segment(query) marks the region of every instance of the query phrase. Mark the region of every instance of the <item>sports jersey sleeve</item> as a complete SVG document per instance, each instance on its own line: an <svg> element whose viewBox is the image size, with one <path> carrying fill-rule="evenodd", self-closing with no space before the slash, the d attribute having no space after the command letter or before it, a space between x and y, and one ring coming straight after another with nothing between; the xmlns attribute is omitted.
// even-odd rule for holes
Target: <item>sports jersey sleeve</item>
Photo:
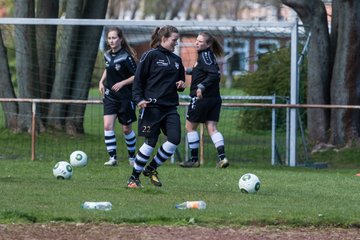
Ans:
<svg viewBox="0 0 360 240"><path fill-rule="evenodd" d="M182 61L180 61L179 72L179 81L184 81L185 83L185 69L183 65ZM178 92L182 92L186 89L185 88L183 89L179 89L177 90Z"/></svg>
<svg viewBox="0 0 360 240"><path fill-rule="evenodd" d="M218 84L220 80L220 72L215 58L213 54L208 51L207 51L200 53L199 60L199 65L204 73L206 73L206 78L200 83L196 86L199 88L203 91L209 86L213 84Z"/></svg>
<svg viewBox="0 0 360 240"><path fill-rule="evenodd" d="M136 70L137 66L135 61L133 57L130 55L129 55L126 60L125 63L129 73L132 75L135 75Z"/></svg>
<svg viewBox="0 0 360 240"><path fill-rule="evenodd" d="M151 62L149 55L148 57L148 52L144 53L140 60L140 61L136 69L135 74L133 85L132 94L134 102L137 104L141 101L146 99L145 98L144 92L146 85L146 80L148 76Z"/></svg>

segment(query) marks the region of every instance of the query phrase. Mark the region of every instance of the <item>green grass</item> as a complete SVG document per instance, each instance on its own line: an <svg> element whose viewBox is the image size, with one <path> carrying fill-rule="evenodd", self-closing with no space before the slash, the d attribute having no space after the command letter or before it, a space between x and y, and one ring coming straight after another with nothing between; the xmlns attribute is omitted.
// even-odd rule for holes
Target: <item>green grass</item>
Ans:
<svg viewBox="0 0 360 240"><path fill-rule="evenodd" d="M131 167L123 161L118 168L105 168L102 162L89 160L89 164L82 168L74 168L74 174L71 180L58 180L53 177L52 171L55 161L41 161L7 160L2 159L0 163L1 202L0 215L0 223L95 222L122 223L139 224L138 223L184 225L193 223L204 226L218 225L222 226L259 225L320 226L337 226L346 227L358 225L360 221L360 207L358 203L360 196L358 188L360 178L355 175L356 171L347 169L337 170L317 170L305 168L265 167L248 164L233 164L229 169L217 169L213 166L190 169L184 169L168 163L158 169L164 186L160 188L151 185L146 178L142 176L143 189L126 189L126 182L131 172ZM238 182L241 175L251 171L261 179L261 190L255 194L239 193ZM79 206L85 201L110 201L113 205L112 211L85 210ZM187 210L175 210L175 204L188 200L205 200L208 207L204 210L191 209Z"/></svg>
<svg viewBox="0 0 360 240"><path fill-rule="evenodd" d="M209 136L205 133L205 165L197 169L183 169L168 162L159 169L160 177L164 185L161 189L148 184L148 179L142 177L144 189L140 190L126 189L126 182L132 171L126 160L125 146L120 133L118 140L119 155L122 160L118 168L105 168L102 163L108 158L103 141L102 105L88 105L84 125L87 134L75 138L59 132L38 133L36 140L36 161L30 161L31 137L28 133L15 134L7 130L0 123L0 189L1 193L0 216L0 223L96 222L140 224L138 223L182 225L194 224L206 226L278 225L297 226L360 226L360 194L358 190L360 178L355 175L360 167L358 159L360 148L355 146L341 151L328 151L311 155L311 162L327 162L330 168L318 170L310 168L275 166L270 166L270 134L266 131L247 133L241 132L236 128L238 109L223 109L219 127L225 138L227 153L232 165L227 169L215 169L215 161L216 153ZM55 179L52 174L52 169L57 161L68 160L70 153L78 149L85 151L89 157L89 165L83 168L75 168L73 179L63 181ZM242 194L238 188L238 181L241 175L249 172L256 174L262 182L260 190L257 194ZM81 209L80 205L85 201L111 201L114 209L107 212ZM207 202L207 210L177 210L174 205L187 200L203 200ZM184 124L184 108L179 108L180 115ZM184 141L179 147L183 158ZM223 95L235 94L231 91L224 90ZM279 142L278 148L284 149L286 144ZM97 96L97 90L93 90L93 96ZM138 148L143 140L139 139ZM116 132L120 132L118 124ZM280 132L279 137L285 134ZM242 95L238 92L234 95Z"/></svg>

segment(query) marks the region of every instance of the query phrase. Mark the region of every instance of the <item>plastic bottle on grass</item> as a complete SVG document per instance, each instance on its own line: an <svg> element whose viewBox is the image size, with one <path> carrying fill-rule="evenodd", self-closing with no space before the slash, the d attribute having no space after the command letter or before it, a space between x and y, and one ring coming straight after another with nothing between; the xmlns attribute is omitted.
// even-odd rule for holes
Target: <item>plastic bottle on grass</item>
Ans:
<svg viewBox="0 0 360 240"><path fill-rule="evenodd" d="M84 209L94 209L108 211L112 209L112 204L109 202L91 202L87 201L85 202L80 206Z"/></svg>
<svg viewBox="0 0 360 240"><path fill-rule="evenodd" d="M205 209L206 207L206 203L203 201L187 201L176 205L175 207L178 209Z"/></svg>

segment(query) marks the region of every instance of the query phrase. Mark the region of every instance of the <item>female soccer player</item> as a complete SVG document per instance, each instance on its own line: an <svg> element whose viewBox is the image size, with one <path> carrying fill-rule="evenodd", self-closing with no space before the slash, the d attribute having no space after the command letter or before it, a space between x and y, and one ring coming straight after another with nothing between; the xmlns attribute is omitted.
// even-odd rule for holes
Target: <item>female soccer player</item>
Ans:
<svg viewBox="0 0 360 240"><path fill-rule="evenodd" d="M189 161L180 163L180 167L199 167L200 165L198 159L199 137L197 130L199 123L205 123L208 132L218 152L217 168L225 168L229 166L229 162L225 155L224 140L223 136L217 129L217 124L219 120L221 105L222 103L219 86L220 82L220 71L215 56L221 56L223 53L223 49L219 42L208 32L201 32L197 37L195 44L198 54L198 58L193 68L190 70L192 77L190 92L191 101L188 107L188 111L186 123L187 136L189 147L191 151L191 157Z"/></svg>
<svg viewBox="0 0 360 240"><path fill-rule="evenodd" d="M152 35L150 45L152 49L142 55L136 71L133 88L133 98L140 110L138 127L139 135L145 137L145 141L138 151L135 161L132 174L129 179L127 186L130 188L137 188L142 187L139 177L141 173L150 178L152 184L159 187L163 186L158 177L157 168L167 160L175 151L180 142L181 132L180 117L177 111L177 107L179 103L179 99L177 91L183 91L185 88L185 73L181 58L173 53L179 37L178 29L172 26L166 26L162 27L157 27ZM151 156L159 137L161 131L167 136L167 140L158 148L156 154L148 165L146 165Z"/></svg>
<svg viewBox="0 0 360 240"><path fill-rule="evenodd" d="M136 56L135 52L127 42L121 30L116 27L111 27L106 31L107 43L110 48L104 55L106 69L104 71L99 84L99 90L103 97L104 121L104 132L106 148L110 157L108 161L103 164L106 166L117 166L117 152L116 135L114 129L116 117L122 126L123 133L127 147L129 162L132 166L135 158L136 138L135 134L132 128L132 122L136 121L135 105L132 101L132 85L134 78L134 74L136 70L135 56Z"/></svg>

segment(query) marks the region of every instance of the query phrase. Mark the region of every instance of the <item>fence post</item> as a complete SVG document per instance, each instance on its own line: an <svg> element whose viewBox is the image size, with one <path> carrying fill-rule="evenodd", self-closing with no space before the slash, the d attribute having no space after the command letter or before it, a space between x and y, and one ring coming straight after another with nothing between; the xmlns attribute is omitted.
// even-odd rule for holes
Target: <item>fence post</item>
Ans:
<svg viewBox="0 0 360 240"><path fill-rule="evenodd" d="M200 149L199 147L200 151L200 164L203 165L204 163L204 124L200 124Z"/></svg>
<svg viewBox="0 0 360 240"><path fill-rule="evenodd" d="M31 158L34 162L35 158L35 153L36 135L36 102L34 101L32 101L32 122L31 127L32 125L31 132L32 141L31 150Z"/></svg>
<svg viewBox="0 0 360 240"><path fill-rule="evenodd" d="M271 164L274 165L275 165L276 161L275 163L276 145L276 112L275 108L272 108L272 126L271 131L272 131L271 148ZM272 98L272 104L276 105L276 95L274 94Z"/></svg>
<svg viewBox="0 0 360 240"><path fill-rule="evenodd" d="M298 87L299 87L298 76L298 48L297 44L298 38L298 22L296 21L293 27L291 34L291 73L290 80L291 78L290 97L290 104L298 104L298 96L299 92ZM290 141L289 145L290 149L289 161L288 165L292 167L296 167L297 157L297 113L298 109L294 108L290 108Z"/></svg>

